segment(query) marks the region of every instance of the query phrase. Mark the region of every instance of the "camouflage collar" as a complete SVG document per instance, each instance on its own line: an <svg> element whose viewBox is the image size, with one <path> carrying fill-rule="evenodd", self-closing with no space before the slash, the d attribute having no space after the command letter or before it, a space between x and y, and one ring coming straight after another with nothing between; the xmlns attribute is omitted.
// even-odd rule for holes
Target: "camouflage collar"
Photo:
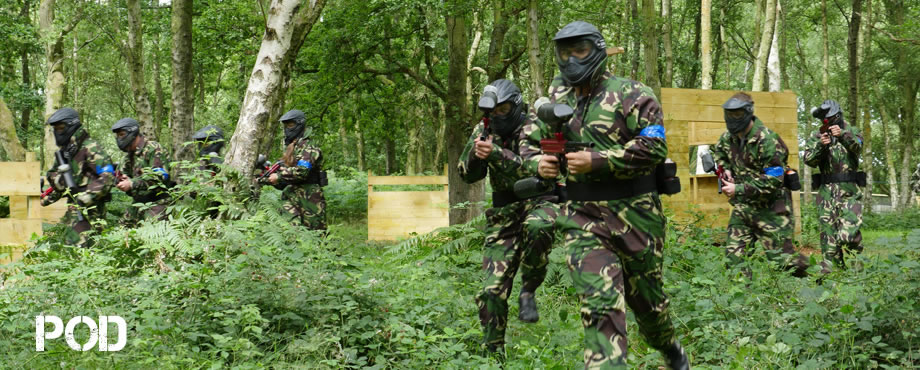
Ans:
<svg viewBox="0 0 920 370"><path fill-rule="evenodd" d="M753 125L748 133L744 139L745 143L753 143L761 136L760 133L765 127L762 121L754 115L754 121Z"/></svg>

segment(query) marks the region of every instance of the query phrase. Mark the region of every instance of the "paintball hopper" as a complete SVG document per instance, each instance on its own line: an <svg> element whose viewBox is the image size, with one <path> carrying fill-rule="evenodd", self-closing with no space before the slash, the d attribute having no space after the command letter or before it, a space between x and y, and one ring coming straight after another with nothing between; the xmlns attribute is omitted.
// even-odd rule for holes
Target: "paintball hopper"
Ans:
<svg viewBox="0 0 920 370"><path fill-rule="evenodd" d="M558 103L551 103L549 99L545 97L541 97L534 103L534 107L537 112L538 118L545 123L554 126L568 121L574 114L574 110L566 104Z"/></svg>
<svg viewBox="0 0 920 370"><path fill-rule="evenodd" d="M263 154L259 154L256 161L255 166L255 168L259 168L264 169L269 167L273 164L272 163L268 161L267 157Z"/></svg>
<svg viewBox="0 0 920 370"><path fill-rule="evenodd" d="M483 93L480 98L478 105L479 109L486 113L490 112L496 107L498 99L497 94L498 91L496 87L491 85L487 85L484 89Z"/></svg>
<svg viewBox="0 0 920 370"><path fill-rule="evenodd" d="M708 152L707 152L701 155L700 154L700 158L702 163L703 170L708 173L715 172L716 168L714 161L710 153Z"/></svg>

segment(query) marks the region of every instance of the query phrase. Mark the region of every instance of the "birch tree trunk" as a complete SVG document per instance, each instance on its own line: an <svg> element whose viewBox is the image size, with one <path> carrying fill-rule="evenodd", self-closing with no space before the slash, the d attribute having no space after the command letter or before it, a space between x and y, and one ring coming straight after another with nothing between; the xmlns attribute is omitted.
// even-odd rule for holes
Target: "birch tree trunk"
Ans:
<svg viewBox="0 0 920 370"><path fill-rule="evenodd" d="M39 29L41 34L50 37L45 45L46 67L46 78L44 89L46 98L43 121L50 117L54 112L62 107L65 85L65 78L63 72L63 39L81 20L77 15L69 25L58 31L54 24L55 18L54 9L56 0L42 0L39 10ZM43 124L44 130L43 151L42 149L44 168L48 169L52 166L56 145L51 126Z"/></svg>
<svg viewBox="0 0 920 370"><path fill-rule="evenodd" d="M446 133L447 121L442 117L446 116L443 102L437 101L432 101L432 115L437 123L436 145L435 148L434 161L432 170L436 173L442 173L444 166L443 158L446 139Z"/></svg>
<svg viewBox="0 0 920 370"><path fill-rule="evenodd" d="M539 41L539 13L538 0L530 0L528 7L527 20L527 42L530 72L531 76L532 100L533 101L546 95L541 49Z"/></svg>
<svg viewBox="0 0 920 370"><path fill-rule="evenodd" d="M859 79L859 62L858 58L859 44L859 32L861 23L862 11L862 4L863 0L852 0L852 13L849 25L847 47L848 51L849 81L849 93L847 99L847 121L856 124L859 116L859 96L860 92Z"/></svg>
<svg viewBox="0 0 920 370"><path fill-rule="evenodd" d="M701 47L701 83L702 89L707 90L712 89L712 68L711 45L711 0L701 0L701 13L700 17L701 31L700 37Z"/></svg>
<svg viewBox="0 0 920 370"><path fill-rule="evenodd" d="M31 90L31 76L29 58L29 45L23 44L20 53L21 62L22 82L24 88ZM20 126L24 133L28 133L31 116L32 107L27 105L22 108ZM21 19L24 23L31 24L30 13L31 0L25 0L21 9L20 16Z"/></svg>
<svg viewBox="0 0 920 370"><path fill-rule="evenodd" d="M767 59L771 45L771 40L774 33L776 0L766 0L763 25L764 25L760 40L759 48L755 62L753 73L752 91L763 91L764 83L763 78Z"/></svg>
<svg viewBox="0 0 920 370"><path fill-rule="evenodd" d="M467 21L464 14L454 14L447 15L445 20L448 40L448 77L446 107L446 133L445 138L448 161L449 201L451 207L449 217L451 225L467 222L478 215L481 211L481 206L471 206L463 208L454 208L459 204L469 202L481 202L484 198L484 185L481 181L471 185L465 183L460 177L456 165L470 130L468 93L465 83L469 71L465 68L468 55L468 34Z"/></svg>
<svg viewBox="0 0 920 370"><path fill-rule="evenodd" d="M507 5L504 0L493 0L493 27L490 39L488 54L488 63L486 67L488 74L488 82L504 77L503 71L504 63L502 56L504 48L504 39L509 27L507 13L506 9Z"/></svg>
<svg viewBox="0 0 920 370"><path fill-rule="evenodd" d="M7 106L1 95L0 97L0 147L2 147L10 161L23 161L25 158L25 149L21 144L17 134L15 125L13 121L13 115Z"/></svg>
<svg viewBox="0 0 920 370"><path fill-rule="evenodd" d="M360 126L360 119L355 119L354 125L356 137L356 147L357 151L356 155L357 159L357 166L358 170L362 172L366 171L365 143L363 133Z"/></svg>
<svg viewBox="0 0 920 370"><path fill-rule="evenodd" d="M662 87L673 88L673 64L674 60L671 36L671 0L662 0L661 8L662 24L662 39L665 56L665 70L663 76Z"/></svg>
<svg viewBox="0 0 920 370"><path fill-rule="evenodd" d="M191 159L191 151L186 150L184 143L190 140L194 125L194 76L192 70L193 47L192 42L192 22L193 0L173 0L171 4L172 8L171 25L172 43L171 47L172 59L170 129L172 136L172 148L174 158L178 160Z"/></svg>
<svg viewBox="0 0 920 370"><path fill-rule="evenodd" d="M776 6L774 10L775 18L774 24L775 24L767 65L769 91L774 92L782 91L782 75L780 63L779 49L779 40L781 29L781 0L776 0Z"/></svg>
<svg viewBox="0 0 920 370"><path fill-rule="evenodd" d="M325 0L311 0L310 5L297 0L272 0L267 12L268 16L261 44L253 70L250 76L239 119L224 161L247 177L250 175L258 150L262 145L262 133L267 127L273 112L283 98L280 93L288 75L287 70L290 66L290 62L296 55L313 25L317 21L326 2Z"/></svg>
<svg viewBox="0 0 920 370"><path fill-rule="evenodd" d="M652 88L656 96L660 97L660 93L661 83L659 78L658 61L658 40L657 19L655 7L655 0L642 0L643 34L642 40L643 44L645 64L645 81L648 86Z"/></svg>
<svg viewBox="0 0 920 370"><path fill-rule="evenodd" d="M160 138L160 129L165 119L166 114L165 109L165 92L162 85L161 65L159 56L161 51L159 41L160 38L158 34L154 39L155 48L152 54L152 61L151 61L153 73L155 98L154 102L153 117L153 123L152 127L154 132L155 137Z"/></svg>
<svg viewBox="0 0 920 370"><path fill-rule="evenodd" d="M473 12L473 22L472 26L474 31L473 40L467 55L467 60L466 64L468 73L466 79L466 91L472 91L472 82L473 76L471 72L473 71L473 66L472 64L475 57L478 52L482 37L482 25L479 19L479 12ZM482 70L477 68L478 70Z"/></svg>
<svg viewBox="0 0 920 370"><path fill-rule="evenodd" d="M129 25L128 34L128 41L125 50L130 73L130 83L133 94L137 119L141 126L143 132L153 141L158 141L158 131L154 126L149 96L146 84L144 65L143 38L143 30L141 14L140 0L127 0L128 20Z"/></svg>
<svg viewBox="0 0 920 370"><path fill-rule="evenodd" d="M630 78L634 80L639 80L640 39L640 37L636 36L641 34L636 24L640 21L637 0L628 0L628 5L631 16L629 22L631 32L629 32L629 39L632 40L631 47L628 51L631 56L631 61Z"/></svg>

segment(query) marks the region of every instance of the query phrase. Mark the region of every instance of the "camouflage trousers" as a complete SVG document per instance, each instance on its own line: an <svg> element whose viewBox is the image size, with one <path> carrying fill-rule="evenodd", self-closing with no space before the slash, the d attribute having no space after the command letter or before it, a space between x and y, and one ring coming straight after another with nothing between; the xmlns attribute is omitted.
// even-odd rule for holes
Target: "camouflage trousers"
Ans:
<svg viewBox="0 0 920 370"><path fill-rule="evenodd" d="M104 219L105 211L105 204L101 203L91 207L82 211L83 220L79 221L76 215L78 211L77 207L70 205L61 222L69 223L70 227L64 232L64 241L67 245L71 245L81 247L90 247L91 245L89 237L91 236L93 231L98 232L102 232L102 226L97 224L95 221Z"/></svg>
<svg viewBox="0 0 920 370"><path fill-rule="evenodd" d="M818 190L816 201L818 206L821 247L824 259L843 266L844 250L854 253L860 253L863 248L861 244L862 238L860 227L862 223L862 192L855 183L832 183L822 185Z"/></svg>
<svg viewBox="0 0 920 370"><path fill-rule="evenodd" d="M282 199L284 202L282 206L282 212L290 216L290 222L295 225L300 225L312 230L326 230L325 208L326 204L322 190L319 185L289 185L282 191Z"/></svg>
<svg viewBox="0 0 920 370"><path fill-rule="evenodd" d="M483 346L503 347L508 313L508 297L512 289L515 276L520 267L522 274L522 292L534 292L542 283L546 275L549 254L553 243L554 221L559 216L559 206L553 203L541 200L529 200L516 202L502 207L491 208L486 211L487 225L482 267L484 275L483 288L475 298L484 335Z"/></svg>
<svg viewBox="0 0 920 370"><path fill-rule="evenodd" d="M777 264L782 268L794 271L795 276L803 276L808 266L807 258L796 252L793 244L794 228L791 207L787 206L761 207L754 207L743 204L736 204L731 213L728 226L726 253L733 264L739 264L754 254L754 244L759 240L768 260ZM791 204L791 197L787 199L785 204ZM750 270L745 269L745 274L750 276Z"/></svg>
<svg viewBox="0 0 920 370"><path fill-rule="evenodd" d="M155 220L164 218L165 216L166 205L161 203L157 203L155 204L150 204L148 208L147 206L140 207L132 205L127 208L122 218L121 223L127 227L135 227L141 220L146 219ZM141 209L147 207L142 212Z"/></svg>
<svg viewBox="0 0 920 370"><path fill-rule="evenodd" d="M662 212L660 199L655 192L622 199L603 201L571 201L566 204L565 216L557 220L557 227L564 233L567 261L573 283L581 303L580 312L585 333L584 368L597 369L626 368L627 353L626 304L633 310L640 332L651 347L662 351L677 339L670 316L669 301L663 290L662 271L666 219Z"/></svg>

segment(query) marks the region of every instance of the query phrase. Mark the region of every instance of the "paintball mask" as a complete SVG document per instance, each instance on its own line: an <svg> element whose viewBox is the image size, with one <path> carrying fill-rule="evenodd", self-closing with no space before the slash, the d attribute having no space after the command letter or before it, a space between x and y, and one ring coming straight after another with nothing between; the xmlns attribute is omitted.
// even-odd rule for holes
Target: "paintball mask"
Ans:
<svg viewBox="0 0 920 370"><path fill-rule="evenodd" d="M745 101L736 98L732 98L722 105L727 129L733 135L743 132L751 122L754 116L753 112L754 110L753 103Z"/></svg>
<svg viewBox="0 0 920 370"><path fill-rule="evenodd" d="M55 141L58 147L63 148L69 144L72 137L82 125L78 114L74 109L67 107L56 110L47 121L47 124L54 126L61 123L66 124L62 130L55 129L54 132Z"/></svg>
<svg viewBox="0 0 920 370"><path fill-rule="evenodd" d="M306 121L304 112L300 110L294 109L287 112L279 119L283 123L292 122L295 124L290 127L285 126L284 129L285 141L285 145L288 145L303 136L306 128L305 121Z"/></svg>
<svg viewBox="0 0 920 370"><path fill-rule="evenodd" d="M111 131L116 134L116 142L119 149L125 152L128 152L131 145L140 133L138 121L132 118L123 118L118 121L112 126ZM124 132L124 135L119 135L119 131Z"/></svg>
<svg viewBox="0 0 920 370"><path fill-rule="evenodd" d="M224 144L223 130L214 125L208 125L197 131L191 138L198 143L199 157L203 157L211 155L211 154L218 155Z"/></svg>
<svg viewBox="0 0 920 370"><path fill-rule="evenodd" d="M503 138L507 138L524 122L523 105L523 101L520 89L511 81L503 79L499 79L494 81L484 89L483 95L479 103L480 109L489 114L493 127L497 134ZM484 107L490 106L494 107L487 111Z"/></svg>
<svg viewBox="0 0 920 370"><path fill-rule="evenodd" d="M581 21L575 21L563 27L554 37L556 62L565 83L570 86L579 86L587 84L605 70L606 60L606 43L599 30L589 23Z"/></svg>

